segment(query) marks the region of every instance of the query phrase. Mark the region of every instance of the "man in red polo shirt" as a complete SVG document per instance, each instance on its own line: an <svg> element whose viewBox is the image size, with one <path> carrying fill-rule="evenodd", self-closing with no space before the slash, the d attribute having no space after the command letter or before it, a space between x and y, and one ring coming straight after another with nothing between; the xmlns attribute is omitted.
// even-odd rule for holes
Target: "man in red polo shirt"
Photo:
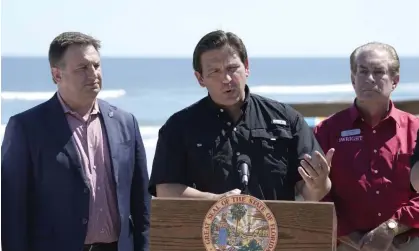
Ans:
<svg viewBox="0 0 419 251"><path fill-rule="evenodd" d="M382 251L391 250L419 250L419 244L416 238L419 228L419 196L410 189L410 158L414 150L416 137L419 126L419 118L397 109L390 99L391 94L399 83L399 72L400 64L398 56L394 48L389 45L380 43L368 43L357 48L350 56L351 78L356 96L354 103L350 108L337 113L320 123L314 130L317 139L324 150L335 148L330 175L332 183L332 189L324 200L334 202L338 219L338 236L340 240L338 250L378 250Z"/></svg>

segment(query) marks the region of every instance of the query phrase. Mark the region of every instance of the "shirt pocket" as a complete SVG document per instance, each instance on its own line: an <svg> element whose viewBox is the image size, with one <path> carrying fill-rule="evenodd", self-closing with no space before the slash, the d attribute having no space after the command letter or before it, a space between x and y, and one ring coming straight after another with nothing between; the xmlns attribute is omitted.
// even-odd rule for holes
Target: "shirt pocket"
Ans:
<svg viewBox="0 0 419 251"><path fill-rule="evenodd" d="M187 158L187 170L188 180L193 183L202 183L202 181L205 181L205 177L212 177L214 172L213 165L213 150L214 142L208 141L209 140L203 141L196 139L198 140L191 140L188 145Z"/></svg>
<svg viewBox="0 0 419 251"><path fill-rule="evenodd" d="M260 163L263 165L260 167L255 168L260 168L265 175L280 174L278 175L285 176L287 173L287 168L289 164L289 146L292 139L292 135L290 131L286 129L278 128L272 129L254 129L251 131L252 137L252 142L254 145L254 151L253 156L257 159L256 163Z"/></svg>

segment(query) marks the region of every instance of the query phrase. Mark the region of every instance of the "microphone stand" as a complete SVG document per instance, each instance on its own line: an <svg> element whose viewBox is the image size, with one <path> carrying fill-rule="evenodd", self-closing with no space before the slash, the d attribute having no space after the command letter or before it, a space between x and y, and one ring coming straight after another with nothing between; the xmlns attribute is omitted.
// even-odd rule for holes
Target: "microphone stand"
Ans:
<svg viewBox="0 0 419 251"><path fill-rule="evenodd" d="M250 195L250 191L249 190L248 185L247 183L243 183L242 186L241 192L242 190L241 194L248 195Z"/></svg>

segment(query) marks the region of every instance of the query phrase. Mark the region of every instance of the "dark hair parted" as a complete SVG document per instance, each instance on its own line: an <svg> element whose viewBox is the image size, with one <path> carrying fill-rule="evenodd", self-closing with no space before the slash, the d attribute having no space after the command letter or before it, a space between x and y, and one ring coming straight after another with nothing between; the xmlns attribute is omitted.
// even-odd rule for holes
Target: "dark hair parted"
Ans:
<svg viewBox="0 0 419 251"><path fill-rule="evenodd" d="M248 57L246 48L242 40L235 34L231 32L226 32L221 30L217 30L207 34L203 37L201 39L196 46L193 55L193 67L195 71L202 74L202 70L201 59L202 54L208 51L221 48L225 46L229 46L233 49L238 53L239 57L244 64L248 61Z"/></svg>
<svg viewBox="0 0 419 251"><path fill-rule="evenodd" d="M55 67L59 66L62 62L61 61L64 55L68 48L72 45L78 45L82 46L91 45L98 51L100 50L101 46L101 42L91 36L84 34L80 32L65 32L60 34L56 37L54 39L51 43L49 49L48 58L49 56L49 62L51 67Z"/></svg>

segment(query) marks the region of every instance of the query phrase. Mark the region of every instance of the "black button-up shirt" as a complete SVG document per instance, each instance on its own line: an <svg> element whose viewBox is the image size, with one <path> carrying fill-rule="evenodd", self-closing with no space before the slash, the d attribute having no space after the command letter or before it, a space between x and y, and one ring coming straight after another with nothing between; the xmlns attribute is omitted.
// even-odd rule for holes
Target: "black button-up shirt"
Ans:
<svg viewBox="0 0 419 251"><path fill-rule="evenodd" d="M171 116L160 130L153 164L149 190L152 195L156 196L156 184L176 183L195 188L201 191L221 194L236 188L242 188L237 165L237 158L243 153L251 158L250 176L248 185L250 194L260 199L271 200L295 200L295 183L302 179L297 170L300 161L306 153L311 154L315 150L323 153L313 134L312 130L300 114L288 105L257 95L249 93L250 88L246 87L246 98L242 107L243 115L235 124L226 111L216 105L209 96Z"/></svg>

